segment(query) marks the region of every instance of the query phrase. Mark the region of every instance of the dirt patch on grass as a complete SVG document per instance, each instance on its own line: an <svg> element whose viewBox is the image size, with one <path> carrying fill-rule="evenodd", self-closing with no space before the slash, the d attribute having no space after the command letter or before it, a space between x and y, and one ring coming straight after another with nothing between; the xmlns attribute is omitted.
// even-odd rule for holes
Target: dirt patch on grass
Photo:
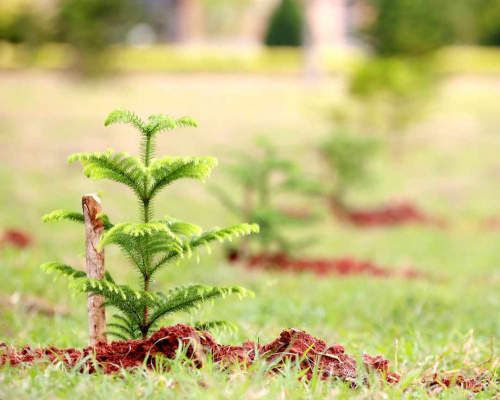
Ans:
<svg viewBox="0 0 500 400"><path fill-rule="evenodd" d="M261 359L268 363L270 373L279 372L287 360L298 364L303 371L306 378L311 379L316 370L322 379L333 377L349 382L354 388L360 381L368 383L367 373L376 374L382 380L396 384L401 378L399 374L389 371L389 361L380 356L375 357L364 355L364 368L361 372L353 355L345 353L344 347L338 344L328 346L325 342L302 331L291 329L284 330L277 339L267 345L262 345L247 341L240 346L221 345L217 343L208 332L201 333L188 326L179 324L174 326L161 328L147 340L118 341L107 344L103 342L82 350L70 349L61 350L55 347L33 349L29 346L16 350L3 344L0 359L1 365L8 364L19 367L35 363L54 363L61 362L72 368L80 363L82 369L87 368L92 373L98 368L107 373L117 373L123 368L129 369L143 365L154 367L158 356L174 359L181 345L185 350L186 355L197 366L202 366L210 353L215 363L219 363L222 368L235 364L250 366L256 359Z"/></svg>
<svg viewBox="0 0 500 400"><path fill-rule="evenodd" d="M278 364L287 359L298 363L308 379L313 379L313 371L317 370L321 379L334 378L339 378L350 383L352 387L356 387L361 380L364 384L368 385L367 372L375 374L381 379L389 383L398 383L401 377L397 372L389 372L389 361L380 356L375 357L365 354L363 360L365 370L359 371L355 357L346 353L344 347L338 343L328 346L325 342L302 331L290 330L284 330L276 340L262 347L261 352L267 356L267 360Z"/></svg>
<svg viewBox="0 0 500 400"><path fill-rule="evenodd" d="M33 244L33 240L31 236L27 233L19 230L13 229L7 229L2 233L0 235L0 248L7 245L23 249L28 247Z"/></svg>
<svg viewBox="0 0 500 400"><path fill-rule="evenodd" d="M399 277L412 279L415 278L423 277L422 273L412 268L408 267L398 270L396 270L381 266L369 261L361 261L351 257L345 257L333 259L297 259L291 258L282 252L278 254L262 254L249 257L247 264L249 268L259 268L298 273L305 272L312 272L322 276L331 274L342 275L368 275L378 277ZM235 261L234 255L230 260Z"/></svg>
<svg viewBox="0 0 500 400"><path fill-rule="evenodd" d="M444 389L452 387L457 387L477 393L486 389L492 380L487 377L486 373L481 373L474 377L467 378L460 374L454 374L448 373L442 374L434 373L431 377L425 378L422 381L425 387L429 389L428 393L432 395L436 395L444 390Z"/></svg>
<svg viewBox="0 0 500 400"><path fill-rule="evenodd" d="M390 370L390 362L382 356L371 356L365 353L361 367L356 361L355 357L345 352L345 348L339 344L328 345L323 341L303 331L292 329L283 330L279 337L270 343L263 345L253 342L245 342L240 346L222 345L217 343L208 332L201 333L186 325L179 324L171 327L163 327L146 340L118 341L110 343L101 342L97 345L78 350L72 348L63 350L53 347L40 349L27 346L19 350L9 347L4 343L0 343L0 365L8 364L14 367L23 367L37 363L46 364L63 363L69 367L79 366L82 371L87 370L92 373L99 369L108 374L119 373L123 368L128 369L144 366L148 368L158 367L158 357L175 358L181 346L195 367L200 367L206 362L208 354L222 369L235 364L241 367L249 366L257 360L264 360L268 365L270 374L279 373L287 361L294 363L302 370L305 379L310 380L316 375L323 380L331 378L345 381L355 388L360 385L369 386L374 378L389 384L397 384L403 377L398 373ZM432 392L438 392L444 388L455 386L476 392L484 390L490 380L483 375L472 378L466 378L461 375L435 375L422 379L422 384Z"/></svg>
<svg viewBox="0 0 500 400"><path fill-rule="evenodd" d="M487 218L482 222L482 226L485 230L495 232L500 232L500 216L494 216Z"/></svg>
<svg viewBox="0 0 500 400"><path fill-rule="evenodd" d="M446 222L441 218L430 215L422 210L416 205L410 202L389 204L376 208L358 209L344 208L340 207L333 201L331 207L332 211L340 220L359 227L389 227L407 225L426 225L441 228L446 228Z"/></svg>

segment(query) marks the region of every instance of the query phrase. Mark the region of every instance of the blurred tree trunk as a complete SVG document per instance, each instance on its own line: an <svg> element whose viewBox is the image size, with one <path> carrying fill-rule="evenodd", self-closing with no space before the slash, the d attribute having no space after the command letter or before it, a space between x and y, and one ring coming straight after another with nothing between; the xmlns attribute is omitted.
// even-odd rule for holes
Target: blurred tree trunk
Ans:
<svg viewBox="0 0 500 400"><path fill-rule="evenodd" d="M203 6L200 1L194 0L177 0L177 23L176 42L183 44L191 44L204 41L204 17Z"/></svg>
<svg viewBox="0 0 500 400"><path fill-rule="evenodd" d="M304 78L308 81L316 81L319 75L317 48L314 31L314 7L317 0L304 0L304 12L303 35L303 70Z"/></svg>

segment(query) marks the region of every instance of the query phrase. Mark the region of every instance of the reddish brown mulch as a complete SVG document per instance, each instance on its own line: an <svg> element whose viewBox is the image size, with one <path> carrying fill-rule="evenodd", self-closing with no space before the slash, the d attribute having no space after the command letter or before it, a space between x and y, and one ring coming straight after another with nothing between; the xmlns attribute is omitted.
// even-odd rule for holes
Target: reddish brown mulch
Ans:
<svg viewBox="0 0 500 400"><path fill-rule="evenodd" d="M426 388L428 388L430 394L437 394L446 388L449 388L454 386L477 393L486 389L491 380L492 379L487 378L484 373L479 374L476 376L471 378L467 378L460 374L441 374L435 373L429 378L424 378L422 381Z"/></svg>
<svg viewBox="0 0 500 400"><path fill-rule="evenodd" d="M365 354L363 358L364 369L359 370L354 356L346 353L344 347L338 343L328 346L325 342L302 331L291 329L284 330L277 339L265 346L251 342L245 342L240 346L220 345L206 332L200 333L188 326L180 324L169 327L163 327L146 340L118 341L107 344L103 342L80 350L72 349L61 350L55 347L40 349L26 346L20 350L16 350L0 342L0 366L7 364L16 367L22 367L35 363L63 363L70 367L80 364L82 370L86 367L91 374L98 368L107 374L118 373L122 368L130 369L144 365L150 368L155 365L156 355L174 359L181 343L185 348L187 357L193 360L196 366L201 367L208 354L212 355L213 360L223 368L233 364L250 366L256 359L265 360L270 366L270 373L278 373L287 360L298 363L307 379L312 379L315 369L321 379L335 378L348 382L353 388L358 386L358 382L369 385L369 374L376 376L382 381L395 385L401 380L401 375L389 370L390 361L380 356L372 356ZM441 377L436 374L422 381L425 386L434 391L444 387L456 386L476 392L484 389L490 380L481 375L475 378L465 378L461 375L445 375Z"/></svg>
<svg viewBox="0 0 500 400"><path fill-rule="evenodd" d="M14 229L6 229L0 236L0 248L5 245L10 245L21 249L26 248L33 244L33 240L30 235L22 231Z"/></svg>
<svg viewBox="0 0 500 400"><path fill-rule="evenodd" d="M387 227L411 224L428 225L443 228L447 225L443 219L431 216L422 210L416 205L409 202L403 203L395 203L382 206L378 208L368 209L344 209L335 204L331 205L332 212L340 219L360 227Z"/></svg>
<svg viewBox="0 0 500 400"><path fill-rule="evenodd" d="M482 223L482 227L487 230L491 231L498 232L500 231L500 216L495 216L485 219Z"/></svg>
<svg viewBox="0 0 500 400"><path fill-rule="evenodd" d="M312 272L321 275L335 274L340 275L357 275L364 274L378 277L399 276L405 278L415 278L422 277L423 274L411 268L407 268L397 271L392 270L378 265L369 261L360 261L350 257L346 257L334 259L296 259L290 258L284 253L276 254L262 254L249 257L248 264L248 268L256 268L273 269L281 271L289 271L298 273L303 272Z"/></svg>
<svg viewBox="0 0 500 400"><path fill-rule="evenodd" d="M367 383L366 372L374 373L389 383L397 383L401 378L399 374L389 371L389 361L380 356L375 357L364 355L365 371L359 371L354 357L346 353L343 346L336 344L329 346L323 341L304 332L292 329L284 330L277 339L265 346L248 341L240 346L219 345L207 332L199 333L191 327L182 324L161 328L147 340L118 341L108 344L103 342L82 350L70 349L63 350L53 347L42 349L26 346L19 351L2 344L4 354L0 354L0 365L8 363L12 366L21 366L38 362L46 362L51 363L62 362L71 367L76 365L80 362L93 373L98 366L106 373L117 373L123 368L129 369L143 365L153 367L157 354L173 360L181 342L186 349L186 353L198 366L202 365L208 352L212 355L214 361L224 367L232 364L249 365L258 358L264 360L271 365L271 372L278 372L287 358L293 362L300 362L300 368L305 371L305 377L311 380L315 367L323 380L329 377L337 378L350 382L355 387L360 373ZM88 360L83 358L90 356Z"/></svg>
<svg viewBox="0 0 500 400"><path fill-rule="evenodd" d="M310 380L313 376L313 372L317 366L321 379L334 378L339 378L345 381L350 382L353 387L357 386L359 374L355 357L346 353L344 348L341 344L336 344L329 346L323 341L312 336L303 331L291 330L284 330L276 340L262 347L259 352L267 356L268 362L279 361L289 359L296 362L300 362L300 367L307 372L305 375ZM387 382L395 384L401 379L401 375L395 372L389 372L389 360L385 360L382 356L375 357L365 354L363 361L365 367L368 372L375 373ZM368 384L365 375L363 381Z"/></svg>

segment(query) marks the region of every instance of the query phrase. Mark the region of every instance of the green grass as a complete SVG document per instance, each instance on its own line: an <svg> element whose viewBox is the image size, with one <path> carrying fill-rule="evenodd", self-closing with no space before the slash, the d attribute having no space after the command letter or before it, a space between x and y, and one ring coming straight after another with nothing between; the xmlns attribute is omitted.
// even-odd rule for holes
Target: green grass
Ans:
<svg viewBox="0 0 500 400"><path fill-rule="evenodd" d="M263 364L246 373L218 370L210 364L198 371L177 362L171 363L171 370L165 373L150 371L111 376L81 374L58 366L0 370L0 398L225 398L427 398L418 383L428 370L473 372L479 367L493 368L498 354L500 319L498 232L481 230L481 220L498 213L498 164L500 116L497 97L499 79L462 77L447 80L423 122L412 130L403 160L394 160L387 154L376 166L378 184L352 195L352 202L362 205L376 204L390 198L411 198L427 210L444 216L451 221L448 230L420 227L363 231L344 227L328 217L310 233L323 234L322 240L302 252L307 256L341 256L350 254L398 269L409 264L426 273L429 279L413 280L301 275L246 270L225 264L220 251L203 257L199 264L186 261L159 274L157 288L192 282L220 285L242 285L258 293L255 299L217 301L216 307L204 306L193 319L227 319L240 325L239 333L216 335L221 343L240 343L246 340L272 341L286 327L300 328L331 343L338 342L358 358L367 353L391 359L393 367L408 378L405 384L393 388L376 385L354 391L339 382L297 382L297 371L290 366L281 376L265 377ZM322 110L343 98L343 81L331 78L314 87L289 76L181 75L131 75L87 86L54 73L0 73L0 182L0 226L21 227L35 235L35 245L24 251L9 249L0 250L1 296L20 294L42 297L72 310L68 315L51 317L28 313L20 307L0 306L0 340L12 345L83 347L87 345L85 297L72 298L62 278L55 282L39 270L40 263L58 259L84 269L84 239L82 229L69 223L42 225L41 215L56 208L79 209L81 195L103 189L105 210L115 222L133 219L136 205L132 195L118 185L85 180L78 165L66 165L66 156L75 151L136 148L138 137L130 128L102 126L108 111L124 106L145 115L155 112L194 116L201 128L171 133L169 141L160 139L159 154L186 155L212 155L220 158L220 166L214 171L212 182L223 183L224 158L229 146L247 148L255 134L267 133L310 168L317 167L313 150L308 150L329 127ZM236 223L197 182L187 182L172 187L156 203L157 216L167 214L208 226ZM107 267L122 280L134 284L137 278L115 248L107 250ZM467 398L467 394L459 390L446 390L441 398ZM476 398L492 398L500 388L495 384ZM170 323L190 321L189 315L180 315Z"/></svg>
<svg viewBox="0 0 500 400"><path fill-rule="evenodd" d="M300 49L294 48L251 49L210 47L187 47L158 45L145 48L140 48L117 46L110 49L107 60L110 66L121 72L167 72L186 73L201 72L224 73L261 73L300 74L303 69L303 57ZM53 70L69 69L76 55L68 45L52 43L46 44L33 51L22 45L14 45L0 42L0 69L11 70L30 68ZM446 74L500 74L500 53L499 48L454 46L439 51L437 59L439 70ZM328 73L349 73L357 63L366 57L362 50L354 48L342 49L325 48L320 51L318 61L320 69Z"/></svg>

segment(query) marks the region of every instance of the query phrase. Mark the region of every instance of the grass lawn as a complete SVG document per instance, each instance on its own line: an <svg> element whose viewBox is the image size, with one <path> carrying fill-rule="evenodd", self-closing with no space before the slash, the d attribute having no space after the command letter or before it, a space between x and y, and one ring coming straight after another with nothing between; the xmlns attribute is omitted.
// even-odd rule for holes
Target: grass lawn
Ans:
<svg viewBox="0 0 500 400"><path fill-rule="evenodd" d="M107 62L119 71L152 72L169 72L194 73L198 72L225 73L259 73L300 74L303 68L303 58L301 50L296 48L236 48L201 46L179 46L159 45L144 48L119 46L113 47ZM29 67L50 70L63 70L71 67L75 57L74 51L67 45L55 43L46 44L34 50L29 49L23 45L0 42L0 69L9 70L16 70ZM452 46L443 49L437 53L437 65L442 73L455 74L489 74L498 75L500 71L500 51L496 47ZM347 73L366 56L360 48L325 48L318 53L318 66L327 73Z"/></svg>
<svg viewBox="0 0 500 400"><path fill-rule="evenodd" d="M0 369L0 399L48 398L248 398L427 398L426 392L417 382L430 371L462 371L469 376L483 368L498 369L498 345L500 338L500 257L499 232L482 228L482 220L500 214L500 134L499 77L462 76L447 79L422 122L412 129L403 159L395 160L387 153L376 166L377 184L359 191L351 199L357 205L377 205L388 199L411 199L428 211L450 220L448 229L412 226L403 228L363 230L344 227L328 216L308 233L320 238L299 255L317 257L352 255L398 269L410 265L426 273L427 279L410 280L363 277L321 277L246 270L226 264L220 250L202 257L200 264L186 260L157 276L157 289L190 282L245 286L258 294L255 299L217 301L216 307L204 306L193 319L227 319L241 326L237 334L222 333L216 337L222 343L240 343L246 340L273 341L285 327L301 328L329 343L339 342L354 356L383 354L405 378L397 388L377 385L354 391L341 382L298 382L296 369L289 365L280 376L263 377L264 365L257 365L247 373L230 370L221 372L211 364L199 371L174 361L169 372L125 373L121 376L87 375L54 366L48 368ZM139 135L124 126L103 127L107 112L124 106L144 116L154 112L193 116L201 127L164 134L159 141L158 155L212 155L221 159L211 182L224 183L223 164L231 148L247 148L256 134L267 134L306 165L316 164L313 147L330 126L324 114L330 105L343 99L345 86L341 78L328 78L313 86L291 76L185 74L181 75L127 74L102 83L82 84L54 72L1 72L0 77L0 227L19 227L35 236L35 245L23 251L6 248L0 251L0 296L37 296L72 310L68 314L49 317L27 312L23 307L0 305L0 340L12 345L83 347L87 346L86 298L71 298L63 278L55 282L38 268L45 261L60 260L84 269L84 240L82 228L69 223L43 225L40 216L56 208L79 209L82 194L103 190L104 208L114 222L136 220L134 197L117 184L85 180L78 165L66 165L66 156L73 152L113 149L134 151ZM166 214L207 227L237 223L198 182L190 181L174 185L156 201L156 217ZM124 282L133 283L138 279L116 249L107 249L107 267ZM457 389L441 392L441 398L467 398L467 393ZM488 390L474 397L487 399L498 395L499 385L494 382ZM189 322L189 314L166 323Z"/></svg>

